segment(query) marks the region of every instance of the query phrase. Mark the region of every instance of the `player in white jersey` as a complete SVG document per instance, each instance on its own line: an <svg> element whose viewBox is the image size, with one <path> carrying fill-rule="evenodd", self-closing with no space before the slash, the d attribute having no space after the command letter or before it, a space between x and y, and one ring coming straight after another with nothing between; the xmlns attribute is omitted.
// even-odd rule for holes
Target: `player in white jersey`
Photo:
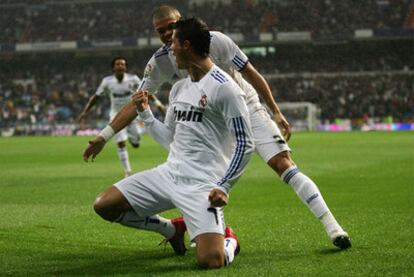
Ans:
<svg viewBox="0 0 414 277"><path fill-rule="evenodd" d="M301 173L291 158L289 146L286 141L290 138L291 131L288 123L280 111L264 78L260 75L249 61L247 57L231 39L222 33L211 31L210 55L214 63L229 73L243 90L246 94L256 149L258 153L262 158L285 182L291 186L302 201L321 222L334 245L342 249L346 249L351 246L349 236L338 223L329 209L315 183L307 176ZM176 8L169 6L161 6L153 11L153 25L164 45L152 57L147 65L140 88L155 94L160 85L165 82L173 83L186 76L186 72L178 69L170 48L174 23L182 17ZM274 115L274 122L259 101L258 93ZM275 121L283 131L283 137L278 127Z"/></svg>
<svg viewBox="0 0 414 277"><path fill-rule="evenodd" d="M122 180L102 193L97 199L94 206L96 212L106 220L118 222L127 226L160 232L169 240L178 254L184 254L183 237L184 231L179 229L181 225L155 215L163 211L177 207L185 219L190 239L196 241L197 261L202 267L217 268L229 264L240 249L237 240L229 227L225 227L222 207L227 204L229 190L241 175L254 149L248 110L245 101L245 94L229 75L215 65L209 57L210 34L207 27L202 21L194 18L177 22L171 47L177 58L178 67L189 71L189 76L175 83L170 91L169 104L164 124L155 119L148 106L148 91L139 91L133 98L133 102L127 105L103 131L86 148L83 155L86 162L91 155L93 160L110 137L139 115L145 124L148 131L158 142L169 150L167 161L158 167L138 173Z"/></svg>
<svg viewBox="0 0 414 277"><path fill-rule="evenodd" d="M102 80L94 95L92 95L79 117L81 124L85 119L87 114L90 110L97 102L98 98L103 95L109 96L111 104L110 111L110 121L120 111L123 106L131 101L131 97L138 87L141 81L137 75L126 73L127 67L127 62L125 58L120 56L114 58L111 63L111 67L114 73L114 74L106 77ZM132 175L128 152L126 146L127 138L134 148L138 148L140 144L140 137L138 127L138 121L135 120L116 135L115 139L118 146L118 155L124 170L125 177Z"/></svg>

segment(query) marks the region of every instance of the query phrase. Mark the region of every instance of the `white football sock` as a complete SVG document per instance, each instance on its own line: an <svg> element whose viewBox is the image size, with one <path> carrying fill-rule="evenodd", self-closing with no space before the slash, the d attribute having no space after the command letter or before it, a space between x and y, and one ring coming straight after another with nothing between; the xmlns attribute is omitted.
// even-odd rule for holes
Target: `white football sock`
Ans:
<svg viewBox="0 0 414 277"><path fill-rule="evenodd" d="M292 166L283 173L281 177L285 182L292 186L296 193L302 201L312 212L321 222L324 226L327 233L331 239L336 235L345 233L334 217L330 211L319 190L314 182L308 177L299 171L296 166Z"/></svg>
<svg viewBox="0 0 414 277"><path fill-rule="evenodd" d="M225 264L226 266L233 262L235 256L235 252L237 245L237 241L233 238L225 238L224 241L225 260Z"/></svg>
<svg viewBox="0 0 414 277"><path fill-rule="evenodd" d="M162 217L158 215L156 215L145 217L139 217L135 212L131 210L123 213L115 222L119 223L125 226L145 230L158 232L166 238L170 238L174 236L175 232L175 226L171 222L171 220Z"/></svg>
<svg viewBox="0 0 414 277"><path fill-rule="evenodd" d="M125 172L127 173L131 172L131 168L129 160L128 152L126 148L126 147L122 148L118 148L118 156L120 160Z"/></svg>
<svg viewBox="0 0 414 277"><path fill-rule="evenodd" d="M321 222L325 227L327 233L330 238L333 239L338 236L341 235L347 235L346 233L338 223L330 211L326 212L321 218Z"/></svg>
<svg viewBox="0 0 414 277"><path fill-rule="evenodd" d="M315 217L319 218L327 212L330 211L329 210L318 188L314 182L308 177L299 171L299 170L296 166L292 166L286 170L281 176L284 182L289 184L294 190L298 196L307 207L311 210Z"/></svg>

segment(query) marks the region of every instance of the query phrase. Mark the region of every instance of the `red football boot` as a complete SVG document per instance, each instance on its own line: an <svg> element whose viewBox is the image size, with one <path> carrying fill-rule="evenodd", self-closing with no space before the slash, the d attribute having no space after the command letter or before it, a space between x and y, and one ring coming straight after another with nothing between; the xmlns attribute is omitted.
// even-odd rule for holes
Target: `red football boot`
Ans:
<svg viewBox="0 0 414 277"><path fill-rule="evenodd" d="M228 238L232 238L236 240L237 244L235 251L235 256L239 254L240 250L240 244L235 233L234 232L231 227L227 226L225 228L225 239Z"/></svg>
<svg viewBox="0 0 414 277"><path fill-rule="evenodd" d="M171 223L175 226L176 230L174 236L171 238L167 240L171 245L173 249L176 254L181 256L184 255L187 249L186 249L184 241L184 236L185 232L187 229L183 217L179 217L171 220Z"/></svg>

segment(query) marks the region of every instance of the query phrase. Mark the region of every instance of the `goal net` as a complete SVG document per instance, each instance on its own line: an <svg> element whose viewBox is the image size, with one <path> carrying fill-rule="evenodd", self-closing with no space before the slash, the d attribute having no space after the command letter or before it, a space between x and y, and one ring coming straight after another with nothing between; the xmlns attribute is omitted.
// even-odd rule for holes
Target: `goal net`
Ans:
<svg viewBox="0 0 414 277"><path fill-rule="evenodd" d="M320 112L319 108L316 105L309 102L283 102L278 104L280 109L283 114L288 121L294 131L309 131L316 130L318 122L318 115Z"/></svg>

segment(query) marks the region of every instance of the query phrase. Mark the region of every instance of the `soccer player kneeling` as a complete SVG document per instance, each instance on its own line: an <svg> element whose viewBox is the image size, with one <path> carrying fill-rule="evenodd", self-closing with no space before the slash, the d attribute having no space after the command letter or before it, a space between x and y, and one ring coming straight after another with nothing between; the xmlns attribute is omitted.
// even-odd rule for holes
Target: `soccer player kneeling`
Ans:
<svg viewBox="0 0 414 277"><path fill-rule="evenodd" d="M207 26L201 20L194 18L180 21L175 24L171 47L179 69L188 70L189 76L175 83L170 93L169 104L164 123L155 119L148 106L148 91L140 91L133 96L133 101L125 107L105 129L86 148L83 155L85 160L96 157L110 137L139 115L151 136L170 151L167 161L155 168L138 173L122 180L102 193L97 199L94 206L96 212L104 219L132 227L160 232L170 242L177 254L185 254L183 235L186 227L192 241L196 242L197 259L200 266L210 268L218 268L231 263L240 249L236 238L231 228L225 228L223 210L228 200L228 192L242 173L253 151L253 140L244 93L231 77L213 63L209 56L210 34ZM159 213L176 207L184 217L186 225L181 218L171 221L156 215Z"/></svg>

